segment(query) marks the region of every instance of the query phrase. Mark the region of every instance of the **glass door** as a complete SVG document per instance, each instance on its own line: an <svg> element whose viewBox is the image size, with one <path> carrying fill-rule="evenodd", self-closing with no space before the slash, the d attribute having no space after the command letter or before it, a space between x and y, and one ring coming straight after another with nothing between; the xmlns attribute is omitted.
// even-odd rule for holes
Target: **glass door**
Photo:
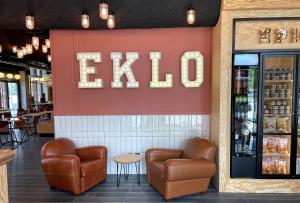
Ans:
<svg viewBox="0 0 300 203"><path fill-rule="evenodd" d="M294 82L296 66L296 55L263 55L263 78L262 101L262 136L263 134L262 141L261 174L264 176L277 176L290 175L291 171L291 154L293 115Z"/></svg>
<svg viewBox="0 0 300 203"><path fill-rule="evenodd" d="M231 177L255 177L256 167L256 145L257 129L258 85L258 54L236 54L234 57L233 75L232 96L232 120L231 159Z"/></svg>
<svg viewBox="0 0 300 203"><path fill-rule="evenodd" d="M12 116L16 116L17 110L19 107L19 94L18 83L16 82L8 82L8 97L9 109L11 109Z"/></svg>
<svg viewBox="0 0 300 203"><path fill-rule="evenodd" d="M8 99L7 99L8 97L7 96L8 92L7 87L7 83L5 82L0 82L0 109L8 109Z"/></svg>

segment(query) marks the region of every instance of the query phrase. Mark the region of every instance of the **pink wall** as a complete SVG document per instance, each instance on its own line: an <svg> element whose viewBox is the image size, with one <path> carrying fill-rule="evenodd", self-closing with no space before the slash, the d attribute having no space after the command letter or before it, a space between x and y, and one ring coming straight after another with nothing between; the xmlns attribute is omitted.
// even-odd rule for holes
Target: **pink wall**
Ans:
<svg viewBox="0 0 300 203"><path fill-rule="evenodd" d="M54 100L54 109L55 115L108 115L139 114L209 114L210 108L211 55L211 28L176 28L172 29L154 29L132 30L76 31L58 30L50 30L53 78ZM123 58L125 58L125 52L135 51L139 53L139 59L134 63L132 68L136 78L140 83L140 87L136 89L112 89L110 85L112 78L112 62L110 59L110 52L119 51L123 53ZM180 75L180 61L181 57L185 51L200 51L204 56L204 83L198 88L186 88L181 84ZM79 89L77 84L79 80L79 64L76 58L76 52L102 52L102 63L92 63L97 69L97 77L102 78L104 83L104 89ZM173 73L173 88L161 89L152 89L148 86L151 79L151 63L149 56L149 51L159 51L163 54L160 63L160 69L161 75L168 73ZM191 64L190 69L192 73L189 77L193 77L195 69Z"/></svg>

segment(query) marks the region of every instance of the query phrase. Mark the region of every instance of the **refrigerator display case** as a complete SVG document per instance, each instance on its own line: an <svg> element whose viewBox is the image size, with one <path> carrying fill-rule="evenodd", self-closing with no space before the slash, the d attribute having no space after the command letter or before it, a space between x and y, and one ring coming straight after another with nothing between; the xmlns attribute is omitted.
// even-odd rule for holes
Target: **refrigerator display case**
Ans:
<svg viewBox="0 0 300 203"><path fill-rule="evenodd" d="M296 98L294 95L296 70L296 55L285 55L281 54L277 55L262 54L261 58L262 62L262 72L263 70L261 101L261 115L262 120L260 120L261 125L261 136L262 146L260 149L261 154L259 164L261 171L258 172L262 176L280 176L291 175L291 158L292 150L291 145L293 141L293 131L292 133L294 116L294 102Z"/></svg>
<svg viewBox="0 0 300 203"><path fill-rule="evenodd" d="M231 175L237 177L242 176L248 176L253 177L255 174L256 150L257 122L257 110L258 88L258 67L259 59L257 54L242 54L240 55L236 55L234 59L233 78L233 97L232 132L232 141L233 145L232 150L232 162L236 167L231 171Z"/></svg>
<svg viewBox="0 0 300 203"><path fill-rule="evenodd" d="M233 55L232 84L232 122L231 131L232 135L231 144L231 178L243 177L262 178L300 178L300 172L300 88L299 65L300 53L294 52L271 52L269 53L245 54L243 53Z"/></svg>

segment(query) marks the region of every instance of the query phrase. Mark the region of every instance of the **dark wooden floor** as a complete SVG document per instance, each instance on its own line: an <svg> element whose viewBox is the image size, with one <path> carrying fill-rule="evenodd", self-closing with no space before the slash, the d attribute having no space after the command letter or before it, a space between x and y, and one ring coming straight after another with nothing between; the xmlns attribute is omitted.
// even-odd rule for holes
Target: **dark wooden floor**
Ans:
<svg viewBox="0 0 300 203"><path fill-rule="evenodd" d="M135 176L130 176L128 181L122 180L121 184L119 188L116 185L116 177L113 175L109 175L106 182L98 185L89 191L77 197L70 193L57 190L55 191L51 191L48 186L46 180L43 175L40 164L40 150L42 145L52 138L47 138L43 137L38 143L31 141L18 148L17 153L17 159L8 165L9 198L11 203L40 202L58 202L128 202L165 202L158 193L146 183L145 176L142 177L142 182L140 186L136 183ZM214 187L210 186L208 193L202 194L198 194L175 199L170 202L186 202L221 203L272 203L270 202L280 203L284 202L289 203L300 203L300 194L244 194L222 193L218 193Z"/></svg>

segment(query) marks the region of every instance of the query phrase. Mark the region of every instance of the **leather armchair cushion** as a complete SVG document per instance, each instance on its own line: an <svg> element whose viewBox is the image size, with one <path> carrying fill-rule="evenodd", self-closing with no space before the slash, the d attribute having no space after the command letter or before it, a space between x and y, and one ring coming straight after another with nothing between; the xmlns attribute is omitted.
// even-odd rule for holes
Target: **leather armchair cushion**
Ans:
<svg viewBox="0 0 300 203"><path fill-rule="evenodd" d="M89 146L91 147L87 147L77 148L76 151L77 155L79 156L81 161L89 160L106 159L107 157L107 148L103 146Z"/></svg>
<svg viewBox="0 0 300 203"><path fill-rule="evenodd" d="M165 171L165 176L169 182L176 181L188 180L204 178L209 178L213 176L215 172L216 168L215 163L212 161L205 159L194 160L186 159L172 159L165 161L166 168Z"/></svg>
<svg viewBox="0 0 300 203"><path fill-rule="evenodd" d="M42 159L50 157L53 157L67 155L76 155L76 147L74 143L72 141L65 138L58 138L60 139L53 140L49 142L42 147L41 153Z"/></svg>
<svg viewBox="0 0 300 203"><path fill-rule="evenodd" d="M153 161L151 164L151 169L150 169L156 176L160 176L162 178L164 177L165 173L164 174L165 168L165 162L163 161Z"/></svg>
<svg viewBox="0 0 300 203"><path fill-rule="evenodd" d="M55 157L51 157L44 159L41 160L41 163L45 173L47 174L54 175L67 175L69 176L74 175L79 177L80 173L80 161L78 157L74 155L65 155L63 156Z"/></svg>
<svg viewBox="0 0 300 203"><path fill-rule="evenodd" d="M148 162L157 161L164 161L170 159L180 158L182 155L183 151L182 150L168 149L164 149L155 148L147 150L146 154L146 158Z"/></svg>
<svg viewBox="0 0 300 203"><path fill-rule="evenodd" d="M84 177L85 177L92 174L97 171L98 171L103 168L106 167L106 160L104 159L97 159L99 160L85 161L81 161L80 165L81 171L81 176Z"/></svg>

